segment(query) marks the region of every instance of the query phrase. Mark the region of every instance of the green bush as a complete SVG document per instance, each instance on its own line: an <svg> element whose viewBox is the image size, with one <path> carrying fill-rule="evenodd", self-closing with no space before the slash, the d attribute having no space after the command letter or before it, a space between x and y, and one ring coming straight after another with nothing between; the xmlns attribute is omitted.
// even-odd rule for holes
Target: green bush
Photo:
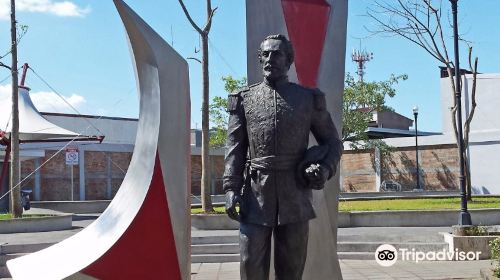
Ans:
<svg viewBox="0 0 500 280"><path fill-rule="evenodd" d="M488 235L488 232L486 227L482 226L472 226L466 229L465 230L465 236L484 236Z"/></svg>
<svg viewBox="0 0 500 280"><path fill-rule="evenodd" d="M489 243L491 252L491 258L492 262L495 266L493 272L494 270L494 274L496 277L500 277L500 237L497 238Z"/></svg>

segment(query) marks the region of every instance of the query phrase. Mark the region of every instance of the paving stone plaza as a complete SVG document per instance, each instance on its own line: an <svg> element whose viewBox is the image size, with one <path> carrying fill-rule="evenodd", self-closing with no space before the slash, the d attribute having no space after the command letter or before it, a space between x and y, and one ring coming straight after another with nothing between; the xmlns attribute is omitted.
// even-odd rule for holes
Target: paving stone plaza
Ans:
<svg viewBox="0 0 500 280"><path fill-rule="evenodd" d="M382 280L397 279L431 279L435 280L440 279L480 279L479 269L490 267L490 260L466 262L426 262L417 264L410 262L401 262L387 268L379 266L375 261L361 260L341 260L340 263L344 280L378 279ZM192 280L239 280L239 263L202 263L202 264L192 264Z"/></svg>
<svg viewBox="0 0 500 280"><path fill-rule="evenodd" d="M381 279L431 279L435 280L448 279L480 279L480 270L491 267L490 260L470 261L444 261L422 262L418 263L406 261L399 261L391 267L383 267L376 263L373 257L361 255L361 259L347 259L354 256L339 252L341 268L344 280ZM353 240L360 241L372 240L376 242L386 241L394 244L407 242L411 244L426 241L434 245L439 239L439 232L452 230L448 227L394 228L340 228L338 233L339 243L344 243L339 248L346 247L345 243ZM21 247L25 249L33 248L39 250L41 246L45 246L62 240L78 232L96 219L99 214L87 214L83 215L75 215L72 229L68 230L49 232L27 233L0 234L0 243ZM239 262L230 262L208 263L192 263L191 268L191 280L239 280ZM193 238L229 236L234 240L235 230L224 230L200 231L193 228L192 233Z"/></svg>

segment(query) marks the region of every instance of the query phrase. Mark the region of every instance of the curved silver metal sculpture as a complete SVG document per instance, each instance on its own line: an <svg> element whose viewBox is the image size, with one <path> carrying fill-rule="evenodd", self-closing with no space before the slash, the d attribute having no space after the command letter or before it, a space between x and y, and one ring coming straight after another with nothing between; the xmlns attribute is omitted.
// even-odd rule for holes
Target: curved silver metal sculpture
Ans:
<svg viewBox="0 0 500 280"><path fill-rule="evenodd" d="M190 176L190 151L189 140L190 108L188 66L185 60L179 55L153 30L121 0L114 1L125 27L129 40L129 45L133 58L140 97L140 114L136 141L133 155L128 171L118 192L108 208L96 221L77 234L55 245L41 251L6 262L13 279L61 279L65 278L132 279L190 279L190 219L189 212Z"/></svg>

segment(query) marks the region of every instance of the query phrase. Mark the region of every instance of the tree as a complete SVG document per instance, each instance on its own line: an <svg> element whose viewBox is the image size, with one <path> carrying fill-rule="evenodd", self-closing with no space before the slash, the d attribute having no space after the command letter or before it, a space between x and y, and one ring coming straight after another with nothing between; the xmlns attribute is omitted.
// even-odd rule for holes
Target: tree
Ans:
<svg viewBox="0 0 500 280"><path fill-rule="evenodd" d="M19 122L18 99L18 88L17 57L17 25L15 13L15 0L11 0L11 47L10 51L11 57L11 65L10 67L12 79L12 127L10 135L10 145L11 157L10 180L10 195L11 201L10 206L10 210L14 218L21 218L23 211L20 201L21 202L20 192L15 188L19 187L20 181L20 169L19 146Z"/></svg>
<svg viewBox="0 0 500 280"><path fill-rule="evenodd" d="M210 162L209 155L209 77L209 68L208 37L212 24L213 17L217 8L212 9L211 0L206 0L206 23L202 30L193 20L184 4L183 0L179 0L179 2L185 15L192 26L200 35L202 43L202 89L202 158L201 198L202 204L202 211L206 213L209 212L213 212L213 206L212 208L210 185L211 181L210 175L211 177L209 162Z"/></svg>
<svg viewBox="0 0 500 280"><path fill-rule="evenodd" d="M367 132L368 124L372 119L373 113L377 111L394 111L392 108L386 105L386 97L393 98L397 92L394 87L399 81L403 81L407 79L407 75L401 75L395 76L393 73L388 80L377 82L366 82L362 80L355 81L351 75L347 73L346 77L343 100L343 118L342 141L349 141L352 149L372 149L376 147L383 152L387 152L391 149L384 141L369 139Z"/></svg>
<svg viewBox="0 0 500 280"><path fill-rule="evenodd" d="M10 135L10 144L6 149L10 149L10 160L11 164L10 177L10 210L14 218L21 218L23 211L23 207L21 206L20 185L20 169L19 146L19 123L18 100L18 76L17 67L18 63L17 58L17 47L21 39L26 33L28 29L28 25L18 25L16 20L15 11L15 1L11 0L11 48L4 54L0 56L0 60L11 54L11 66L9 66L0 61L0 67L8 68L11 72L12 80L12 127Z"/></svg>
<svg viewBox="0 0 500 280"><path fill-rule="evenodd" d="M348 73L346 76L346 86L344 90L343 107L343 120L342 141L350 141L350 144L353 149L372 149L376 147L383 152L390 151L390 147L382 141L369 139L367 133L368 124L371 120L374 111L393 111L392 108L386 105L386 97L393 98L396 93L394 86L400 81L407 80L407 75L393 75L386 81L375 82L355 81L353 77ZM227 102L227 98L218 97L214 97L210 109L210 114L211 120L216 126L216 131L211 135L211 140L216 147L223 147L227 136L227 126L228 116L226 112ZM246 86L247 82L246 78L239 79L235 79L231 76L227 76L222 78L225 83L225 89L228 93L235 92Z"/></svg>
<svg viewBox="0 0 500 280"><path fill-rule="evenodd" d="M27 33L28 29L28 25L17 24L16 27L16 33L13 35L17 38L16 41L16 45L20 45L19 44L23 36ZM0 56L0 67L3 67L7 69L11 70L11 67L2 62L1 60L8 56L8 55L12 53L13 49L12 48L8 48L10 49L4 53L4 54Z"/></svg>
<svg viewBox="0 0 500 280"><path fill-rule="evenodd" d="M210 146L214 148L220 148L225 146L225 142L227 137L228 115L225 109L227 108L227 98L216 96L212 99L210 106L210 121L214 126L211 131L210 138ZM246 86L247 82L246 78L239 79L235 79L230 75L223 78L225 91L229 93L235 92Z"/></svg>
<svg viewBox="0 0 500 280"><path fill-rule="evenodd" d="M450 58L448 53L447 38L451 38L446 33L451 28L445 28L442 23L443 9L441 5L443 1L423 0L398 0L390 3L375 1L372 7L368 10L367 15L378 23L378 29L370 31L375 34L385 34L396 35L405 39L420 47L431 56L442 64L447 70L452 94L455 95L456 90L454 80L454 64ZM462 38L459 39L468 43L469 69L472 74L472 78L471 107L467 118L464 124L464 134L463 138L464 146L464 166L468 200L471 200L471 187L470 168L468 165L468 151L470 126L476 109L476 83L478 59L477 56L472 63L472 48L469 43ZM457 114L457 103L455 98L452 98L453 102L450 110L455 139L458 147L461 140L458 135Z"/></svg>

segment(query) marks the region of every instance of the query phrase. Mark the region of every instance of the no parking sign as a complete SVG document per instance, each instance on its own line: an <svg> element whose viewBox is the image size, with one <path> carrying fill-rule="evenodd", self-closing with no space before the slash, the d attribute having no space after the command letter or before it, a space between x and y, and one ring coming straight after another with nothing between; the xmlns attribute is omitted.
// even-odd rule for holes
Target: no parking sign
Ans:
<svg viewBox="0 0 500 280"><path fill-rule="evenodd" d="M67 148L66 149L66 164L69 165L78 165L79 158L78 153L78 148L76 147L69 147Z"/></svg>

